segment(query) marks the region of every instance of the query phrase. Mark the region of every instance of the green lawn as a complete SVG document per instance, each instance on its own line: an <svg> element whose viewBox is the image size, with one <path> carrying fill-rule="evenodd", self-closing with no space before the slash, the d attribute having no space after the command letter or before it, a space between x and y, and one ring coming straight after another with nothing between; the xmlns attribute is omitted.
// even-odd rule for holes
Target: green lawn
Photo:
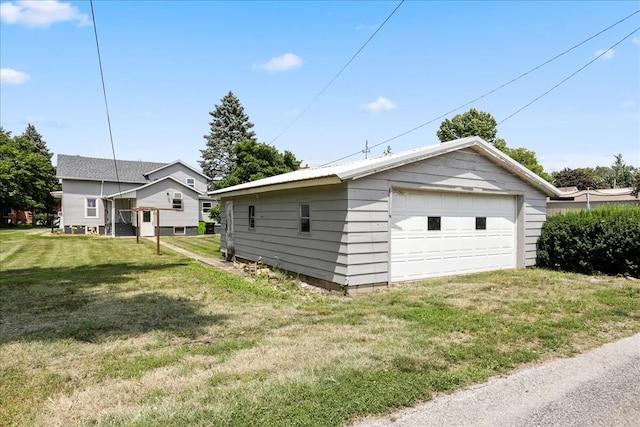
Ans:
<svg viewBox="0 0 640 427"><path fill-rule="evenodd" d="M30 235L28 231L0 230L0 425L165 425L169 426L216 425L297 425L338 426L365 414L381 413L428 399L434 392L454 390L526 364L570 355L640 331L640 282L619 278L593 277L538 270L500 272L428 281L355 297L299 290L296 284L249 281L204 266L165 249L157 257L154 242L81 236ZM211 240L192 238L194 246Z"/></svg>
<svg viewBox="0 0 640 427"><path fill-rule="evenodd" d="M220 234L214 235L205 235L186 237L161 237L162 241L169 243L184 249L195 253L205 257L216 258L221 258L220 247Z"/></svg>

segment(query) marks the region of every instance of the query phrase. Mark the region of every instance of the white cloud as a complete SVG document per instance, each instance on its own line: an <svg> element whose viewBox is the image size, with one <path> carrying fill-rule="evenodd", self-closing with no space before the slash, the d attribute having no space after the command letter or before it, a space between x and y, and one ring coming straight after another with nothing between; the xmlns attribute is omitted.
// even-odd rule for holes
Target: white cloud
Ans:
<svg viewBox="0 0 640 427"><path fill-rule="evenodd" d="M364 105L361 107L367 111L375 113L386 110L391 110L396 108L396 105L391 101L385 97L379 96L377 100L373 102Z"/></svg>
<svg viewBox="0 0 640 427"><path fill-rule="evenodd" d="M633 44L640 45L640 39L636 38L633 38L632 41Z"/></svg>
<svg viewBox="0 0 640 427"><path fill-rule="evenodd" d="M8 24L19 24L34 28L47 28L52 24L57 22L76 21L82 26L91 25L89 19L88 15L80 13L77 7L73 6L69 3L62 3L56 0L42 0L36 1L22 0L18 0L14 2L8 2L0 4L0 20Z"/></svg>
<svg viewBox="0 0 640 427"><path fill-rule="evenodd" d="M8 68L0 68L0 83L5 84L17 85L25 82L30 79L29 75L23 72Z"/></svg>
<svg viewBox="0 0 640 427"><path fill-rule="evenodd" d="M596 57L600 57L600 59L612 59L614 56L614 50L612 49L607 50L603 49L602 49L594 52L594 53Z"/></svg>
<svg viewBox="0 0 640 427"><path fill-rule="evenodd" d="M624 101L618 106L621 108L629 108L634 106L635 105L635 101L633 99L629 99L629 100Z"/></svg>
<svg viewBox="0 0 640 427"><path fill-rule="evenodd" d="M265 64L261 64L257 67L273 72L278 71L285 71L302 66L302 59L296 55L292 53L287 53L279 57L274 57Z"/></svg>

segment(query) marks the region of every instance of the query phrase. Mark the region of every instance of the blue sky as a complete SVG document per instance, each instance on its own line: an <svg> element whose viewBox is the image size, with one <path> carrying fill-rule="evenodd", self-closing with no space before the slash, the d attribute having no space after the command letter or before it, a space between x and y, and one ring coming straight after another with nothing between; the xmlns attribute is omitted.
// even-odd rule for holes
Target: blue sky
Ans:
<svg viewBox="0 0 640 427"><path fill-rule="evenodd" d="M316 2L94 1L94 6L116 154L119 159L170 162L179 158L197 167L213 108L230 89L238 96L255 127L258 140L292 152L307 165L317 166L361 151L367 141L372 146L421 125L509 81L640 9L639 1L405 2L338 78L277 140L272 140L286 128L361 47L399 2ZM34 2L1 0L0 63L2 70L0 93L0 124L7 130L20 134L29 122L35 125L53 153L110 158L111 152L89 2ZM613 49L534 104L499 125L498 134L509 146L533 149L546 170L611 164L619 152L629 165L640 166L640 30ZM449 116L474 108L491 113L499 122L585 65L640 26L640 13L514 83ZM443 118L371 150L370 156L380 156L388 144L394 153L437 143L436 132ZM346 161L364 158L362 152Z"/></svg>

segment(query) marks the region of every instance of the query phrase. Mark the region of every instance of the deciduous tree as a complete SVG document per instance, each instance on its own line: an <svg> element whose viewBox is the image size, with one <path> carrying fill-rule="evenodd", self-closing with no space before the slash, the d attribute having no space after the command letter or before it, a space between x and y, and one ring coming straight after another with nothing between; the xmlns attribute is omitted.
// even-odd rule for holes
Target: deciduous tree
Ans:
<svg viewBox="0 0 640 427"><path fill-rule="evenodd" d="M505 140L497 137L497 123L494 117L490 113L476 110L471 108L468 112L456 115L451 120L445 119L437 132L437 136L441 142L445 142L460 138L472 136L477 136L483 139L521 164L547 181L551 183L551 176L545 172L543 166L539 164L535 152L524 147L514 148L508 148Z"/></svg>
<svg viewBox="0 0 640 427"><path fill-rule="evenodd" d="M36 145L30 137L23 135L13 137L9 132L0 127L0 208L4 211L9 208L34 211L41 211L48 210L52 203L51 191L56 187L55 172L50 160L51 155L43 155L42 149L49 153L44 142L40 136L41 145Z"/></svg>
<svg viewBox="0 0 640 427"><path fill-rule="evenodd" d="M297 170L299 168L301 161L297 160L294 154L289 151L281 153L273 146L263 143L259 143L254 140L247 140L235 144L233 148L234 155L236 159L236 167L226 178L216 184L216 188L223 188L268 177Z"/></svg>
<svg viewBox="0 0 640 427"><path fill-rule="evenodd" d="M553 184L557 187L576 187L580 190L586 190L587 188L596 189L601 189L606 187L603 181L596 176L593 171L586 168L581 168L575 169L565 168L562 170L552 174L553 180Z"/></svg>

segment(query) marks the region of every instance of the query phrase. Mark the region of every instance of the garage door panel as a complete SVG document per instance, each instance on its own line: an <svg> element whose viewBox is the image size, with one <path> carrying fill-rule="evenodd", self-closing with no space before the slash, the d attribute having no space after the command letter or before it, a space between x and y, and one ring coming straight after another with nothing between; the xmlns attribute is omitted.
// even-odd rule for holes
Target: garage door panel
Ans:
<svg viewBox="0 0 640 427"><path fill-rule="evenodd" d="M509 196L479 195L462 193L408 192L400 195L394 194L392 200L391 257L391 281L414 280L422 278L515 267L515 221L515 197ZM441 230L427 230L429 216L440 217ZM476 230L476 217L486 217L486 230Z"/></svg>

